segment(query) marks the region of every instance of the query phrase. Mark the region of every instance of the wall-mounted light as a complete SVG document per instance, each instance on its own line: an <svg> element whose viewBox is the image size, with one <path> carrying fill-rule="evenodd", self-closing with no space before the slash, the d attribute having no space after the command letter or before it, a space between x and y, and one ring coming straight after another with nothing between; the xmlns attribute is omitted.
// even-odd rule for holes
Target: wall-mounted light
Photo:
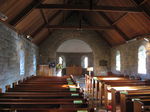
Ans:
<svg viewBox="0 0 150 112"><path fill-rule="evenodd" d="M5 21L9 18L8 17L4 15L4 14L0 12L0 19L4 21Z"/></svg>
<svg viewBox="0 0 150 112"><path fill-rule="evenodd" d="M144 38L145 41L149 42L150 40L148 38Z"/></svg>
<svg viewBox="0 0 150 112"><path fill-rule="evenodd" d="M132 42L137 40L137 38L132 39L125 42L127 43Z"/></svg>
<svg viewBox="0 0 150 112"><path fill-rule="evenodd" d="M29 35L27 35L26 38L30 40L32 40L32 37Z"/></svg>

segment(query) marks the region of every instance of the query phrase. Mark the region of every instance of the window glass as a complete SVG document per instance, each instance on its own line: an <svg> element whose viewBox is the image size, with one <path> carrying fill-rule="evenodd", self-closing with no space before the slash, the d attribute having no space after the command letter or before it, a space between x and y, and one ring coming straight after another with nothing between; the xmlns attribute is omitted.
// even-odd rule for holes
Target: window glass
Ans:
<svg viewBox="0 0 150 112"><path fill-rule="evenodd" d="M142 74L146 74L146 50L144 46L140 46L138 52L138 73Z"/></svg>
<svg viewBox="0 0 150 112"><path fill-rule="evenodd" d="M120 71L121 67L120 52L118 51L117 50L116 59L116 70L119 71Z"/></svg>

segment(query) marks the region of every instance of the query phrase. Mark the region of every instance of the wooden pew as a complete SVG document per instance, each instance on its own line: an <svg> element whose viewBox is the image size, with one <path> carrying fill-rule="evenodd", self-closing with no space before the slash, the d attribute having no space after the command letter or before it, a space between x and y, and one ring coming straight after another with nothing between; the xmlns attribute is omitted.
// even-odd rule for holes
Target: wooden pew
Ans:
<svg viewBox="0 0 150 112"><path fill-rule="evenodd" d="M102 101L102 96L104 96L105 105L106 109L108 104L108 98L107 100L108 95L108 91L107 89L108 85L111 87L116 86L121 87L125 86L123 87L128 86L132 86L133 89L134 87L140 89L150 89L149 84L150 86L149 82L136 80L130 80L126 78L114 77L113 77L114 79L117 78L120 80L114 80L108 81L110 80L106 80L103 78L113 78L111 77L100 77L99 79L99 77L93 80L95 80L95 83L92 84L95 84L94 87L95 90L98 90L96 91L93 91L93 93L96 93L96 97L98 97L98 99ZM116 104L115 100L113 100L112 105ZM115 112L117 111L113 108L114 109L113 112ZM147 87L144 86L146 86L147 84ZM142 84L143 86L141 86ZM102 103L101 101L100 103ZM139 87L140 86L142 87Z"/></svg>
<svg viewBox="0 0 150 112"><path fill-rule="evenodd" d="M62 108L58 109L54 108L50 109L46 108L37 108L39 109L35 108L10 108L12 109L8 108L5 108L5 110L0 108L0 111L3 112L94 112L94 110L93 109L85 108Z"/></svg>
<svg viewBox="0 0 150 112"><path fill-rule="evenodd" d="M134 108L136 104L136 106L140 106L139 104L139 103L137 104L137 100L141 102L143 102L143 104L141 106L144 106L144 103L145 103L145 109L147 105L148 106L146 102L147 101L149 101L150 97L150 90L138 90L134 91L126 91L121 93L120 95L120 99L121 103L120 101L121 112L125 112L129 111L134 112L136 110L138 110ZM138 107L139 110L140 108L139 112L142 108L143 107ZM134 105L133 102L136 102Z"/></svg>
<svg viewBox="0 0 150 112"><path fill-rule="evenodd" d="M14 109L18 111L16 112L23 112L38 111L34 108L38 108L42 110L40 112L64 112L70 111L72 112L76 111L85 110L85 112L92 112L92 110L88 109L88 105L87 101L83 98L83 94L80 92L78 88L76 88L76 91L70 91L70 88L66 87L62 87L65 85L63 84L69 84L66 78L59 78L60 85L58 85L57 77L51 77L52 78L50 79L46 79L50 77L46 77L33 77L28 80L25 80L17 85L13 86L13 88L8 88L6 93L1 93L0 96L0 108L1 106L0 110L5 111L5 109L9 111L9 110ZM50 84L54 84L50 86L47 85ZM54 79L53 82L51 79ZM75 83L72 80L73 84ZM34 83L34 85L31 84ZM53 83L48 83L51 82ZM53 109L56 108L58 109Z"/></svg>
<svg viewBox="0 0 150 112"><path fill-rule="evenodd" d="M114 108L113 112L117 111L115 110L116 108L116 104L117 104L115 100L117 99L117 96L118 95L120 94L115 95L117 94L115 93L119 93L121 91L126 90L130 91L131 90L136 90L134 91L139 90L149 90L150 88L150 86L148 86L142 85L144 86L140 85L137 85L135 86L131 84L127 84L126 86L121 86L121 83L120 86L112 86L110 87L114 89L111 89L111 93L109 92L111 94L112 98L113 99L109 99L111 103L113 110ZM107 106L109 101L108 100L107 96L108 98L108 92L106 89L105 94L105 105Z"/></svg>
<svg viewBox="0 0 150 112"><path fill-rule="evenodd" d="M133 108L134 112L150 112L150 98L148 99L140 100L136 100L132 103L134 103L134 110Z"/></svg>

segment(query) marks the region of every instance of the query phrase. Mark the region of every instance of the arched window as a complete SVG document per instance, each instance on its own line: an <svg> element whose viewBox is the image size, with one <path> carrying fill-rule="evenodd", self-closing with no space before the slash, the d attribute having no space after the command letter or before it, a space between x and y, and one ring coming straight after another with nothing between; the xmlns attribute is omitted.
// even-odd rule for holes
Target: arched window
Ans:
<svg viewBox="0 0 150 112"><path fill-rule="evenodd" d="M140 46L138 50L138 73L142 74L146 74L146 50L144 46Z"/></svg>
<svg viewBox="0 0 150 112"><path fill-rule="evenodd" d="M59 64L63 64L63 58L61 57L59 57Z"/></svg>
<svg viewBox="0 0 150 112"><path fill-rule="evenodd" d="M36 75L36 55L33 55L33 74Z"/></svg>
<svg viewBox="0 0 150 112"><path fill-rule="evenodd" d="M88 57L85 57L84 60L84 68L87 68L88 66Z"/></svg>
<svg viewBox="0 0 150 112"><path fill-rule="evenodd" d="M20 59L20 75L24 75L25 73L25 57L23 49L22 51L21 49L19 53Z"/></svg>
<svg viewBox="0 0 150 112"><path fill-rule="evenodd" d="M120 60L121 56L120 58L120 53L121 52L117 51L116 56L116 70L119 71L121 70L121 58Z"/></svg>
<svg viewBox="0 0 150 112"><path fill-rule="evenodd" d="M87 56L83 56L81 59L81 65L83 68L87 68L88 66L88 57Z"/></svg>

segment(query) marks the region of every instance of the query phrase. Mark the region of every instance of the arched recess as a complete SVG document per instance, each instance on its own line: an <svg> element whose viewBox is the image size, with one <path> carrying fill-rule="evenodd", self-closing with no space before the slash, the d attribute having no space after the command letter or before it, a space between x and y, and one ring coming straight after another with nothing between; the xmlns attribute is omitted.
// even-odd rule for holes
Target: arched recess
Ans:
<svg viewBox="0 0 150 112"><path fill-rule="evenodd" d="M81 58L86 57L90 60L87 60L88 65L87 63L86 67L87 66L93 67L93 53L91 48L88 44L81 40L77 39L70 39L65 41L57 48L56 53L57 51L57 61L59 58L60 57L64 57L64 62L66 58L66 63L67 67L71 66L75 65L73 66L78 66L84 68L82 63L84 59ZM58 63L58 61L56 62Z"/></svg>
<svg viewBox="0 0 150 112"><path fill-rule="evenodd" d="M68 40L75 39L77 39L83 41L87 44L89 45L93 52L94 70L95 75L101 74L100 73L101 71L106 72L110 70L110 65L109 67L110 59L110 48L108 44L102 39L101 38L95 31L87 31L69 30L58 30L54 32L53 32L51 36L45 41L40 45L40 54L44 55L43 56L43 63L47 63L47 61L55 61L56 59L56 52L59 46L63 43ZM99 65L100 60L106 60L108 63L108 65L104 67Z"/></svg>

